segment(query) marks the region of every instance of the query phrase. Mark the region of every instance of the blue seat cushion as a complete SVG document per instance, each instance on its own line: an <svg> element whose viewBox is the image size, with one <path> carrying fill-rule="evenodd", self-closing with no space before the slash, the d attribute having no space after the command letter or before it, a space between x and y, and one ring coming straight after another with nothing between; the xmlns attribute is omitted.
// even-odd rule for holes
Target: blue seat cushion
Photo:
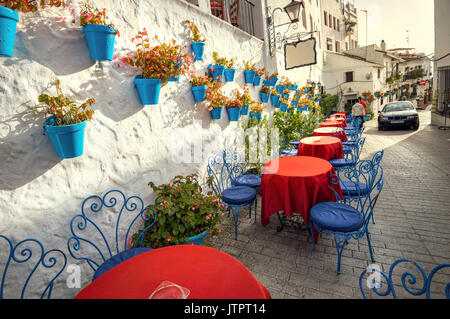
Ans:
<svg viewBox="0 0 450 319"><path fill-rule="evenodd" d="M94 274L92 281L93 279L93 281L102 275L116 266L129 259L136 256L141 254L153 250L150 248L133 248L124 251L114 256L107 260L102 264L99 267Z"/></svg>
<svg viewBox="0 0 450 319"><path fill-rule="evenodd" d="M261 177L257 175L242 175L235 179L235 186L245 186L249 187L256 188L260 187L261 183Z"/></svg>
<svg viewBox="0 0 450 319"><path fill-rule="evenodd" d="M281 155L282 157L289 156L297 156L298 150L296 149L286 149L282 151Z"/></svg>
<svg viewBox="0 0 450 319"><path fill-rule="evenodd" d="M342 142L343 146L353 146L357 143L356 142L355 140L351 140L353 141Z"/></svg>
<svg viewBox="0 0 450 319"><path fill-rule="evenodd" d="M253 188L245 186L237 186L226 189L222 193L222 199L225 203L233 205L241 205L250 203L254 201L256 197L256 192Z"/></svg>
<svg viewBox="0 0 450 319"><path fill-rule="evenodd" d="M358 196L358 190L355 182L349 181L340 181L340 186L342 190L344 196L349 196L347 195L354 196ZM364 183L358 182L359 191L359 195L363 195L364 196L369 194L369 189L368 185Z"/></svg>
<svg viewBox="0 0 450 319"><path fill-rule="evenodd" d="M336 168L337 167L351 166L355 164L355 162L353 160L344 158L342 159L335 159L329 160L330 164L334 167Z"/></svg>
<svg viewBox="0 0 450 319"><path fill-rule="evenodd" d="M293 146L298 147L300 143L300 140L296 141L289 142L289 144Z"/></svg>
<svg viewBox="0 0 450 319"><path fill-rule="evenodd" d="M344 145L343 147L344 153L351 153L353 149L353 147Z"/></svg>
<svg viewBox="0 0 450 319"><path fill-rule="evenodd" d="M337 232L341 232L345 233L357 231L364 225L364 219L361 213L356 209L348 205L336 202L323 202L314 206L310 211L310 217L317 226L321 228Z"/></svg>

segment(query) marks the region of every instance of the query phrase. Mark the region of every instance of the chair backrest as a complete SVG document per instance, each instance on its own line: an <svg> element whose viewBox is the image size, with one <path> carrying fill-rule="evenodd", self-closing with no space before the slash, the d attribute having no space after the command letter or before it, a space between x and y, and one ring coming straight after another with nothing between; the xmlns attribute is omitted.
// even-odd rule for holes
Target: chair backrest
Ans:
<svg viewBox="0 0 450 319"><path fill-rule="evenodd" d="M17 279L24 279L24 284L20 294L20 299L24 299L28 287L31 281L39 276L33 276L36 272L40 273L42 270L49 271L56 274L50 276L50 280L45 282L46 286L40 296L41 300L45 298L50 299L53 289L55 280L59 277L65 268L67 263L67 257L63 252L57 249L45 250L41 242L35 239L25 239L14 245L12 241L7 237L0 234L0 242L6 243L9 249L9 253L1 274L0 289L0 300L6 297L5 290L8 272L15 264L27 264L21 268L25 269L27 267L32 270L25 276L18 276L16 270L15 273L14 285L18 286ZM7 251L2 249L2 253ZM3 248L3 243L0 247ZM16 296L11 298L17 298Z"/></svg>
<svg viewBox="0 0 450 319"><path fill-rule="evenodd" d="M155 224L157 215L154 210L150 206L145 207L143 200L137 196L127 197L121 190L110 190L102 196L94 195L90 196L83 201L81 208L81 214L75 215L72 219L70 223L71 236L68 241L68 250L73 258L86 261L94 271L105 261L115 255L130 248L142 247L145 232ZM137 220L150 223L142 231L134 235L130 233L139 227ZM83 247L86 251L89 250L88 257L81 256ZM109 231L114 230L113 234L102 231L102 226ZM126 228L121 227L124 223L129 223ZM100 211L104 211L103 216L99 216ZM115 225L114 229L110 225ZM97 221L93 218L102 220ZM114 224L115 217L117 219Z"/></svg>
<svg viewBox="0 0 450 319"><path fill-rule="evenodd" d="M424 269L418 264L407 259L399 259L392 264L387 275L381 271L379 267L370 267L362 272L359 280L360 290L364 298L368 299L363 287L363 282L367 273L369 275L365 282L368 289L374 291L379 296L385 296L392 295L393 299L397 299L397 295L393 281L393 273L396 266L402 263L412 263L412 268L416 268L416 271L419 272L422 277L421 282L423 281L423 286L421 285L414 289L410 286L420 283L413 274L413 270L407 269L401 276L401 282L403 287L406 291L408 293L415 296L421 296L425 294L427 299L431 299L431 284L435 274L439 271L445 268L450 268L450 263L445 263L437 266L427 275ZM445 286L445 298L450 299L450 283ZM386 282L386 290L382 292L383 284L383 277Z"/></svg>
<svg viewBox="0 0 450 319"><path fill-rule="evenodd" d="M248 164L246 160L241 157L237 152L232 152L228 150L224 150L214 156L209 157L208 161L207 170L207 174L212 180L212 185L214 190L217 194L221 194L225 190L233 185L236 178L244 174L246 168Z"/></svg>

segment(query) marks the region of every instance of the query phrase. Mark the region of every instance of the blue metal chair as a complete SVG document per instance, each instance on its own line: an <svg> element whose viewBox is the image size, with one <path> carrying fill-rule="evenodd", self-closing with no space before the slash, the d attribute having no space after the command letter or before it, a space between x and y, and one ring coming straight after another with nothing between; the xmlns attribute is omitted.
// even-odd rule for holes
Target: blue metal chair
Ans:
<svg viewBox="0 0 450 319"><path fill-rule="evenodd" d="M92 280L94 280L104 273L126 260L152 249L143 247L144 233L156 223L156 214L152 207L145 207L143 200L137 196L126 197L122 191L118 190L110 190L101 197L97 195L90 196L83 201L81 208L81 214L75 215L72 219L70 223L71 236L67 243L69 252L72 257L78 260L86 261L95 273ZM132 243L132 232L140 226L137 222L139 220L144 223L149 220L150 224L141 231L136 239ZM101 231L102 226L108 230L114 230L115 233L105 232ZM125 231L121 226L127 222L128 226ZM99 217L99 212L103 210L105 211L101 217ZM116 217L115 228L112 229L113 222ZM97 219L102 219L95 222L94 218Z"/></svg>
<svg viewBox="0 0 450 319"><path fill-rule="evenodd" d="M323 202L316 205L310 210L309 226L313 244L313 252L315 249L315 245L313 228L322 233L333 236L338 255L337 268L337 274L340 275L341 259L342 252L345 246L351 238L357 240L365 236L367 237L371 260L375 263L368 227L373 210L373 207L383 187L383 179L382 168L380 167L381 173L370 191L370 196L364 198L360 196L361 192L357 182L356 176L352 176L354 170L350 168L346 168L348 171L347 175L350 180L354 182L358 198L354 206L347 204L331 186L329 186L335 194L336 202ZM329 175L329 183L336 185L342 183L338 175ZM343 192L349 192L349 190L343 190Z"/></svg>
<svg viewBox="0 0 450 319"><path fill-rule="evenodd" d="M337 172L339 174L340 170L343 168L350 167L354 167L359 161L360 155L362 151L362 149L365 143L366 138L360 138L356 144L354 144L350 152L346 153L346 157L341 159L333 159L329 160L330 163Z"/></svg>
<svg viewBox="0 0 450 319"><path fill-rule="evenodd" d="M18 286L17 279L22 278L25 282L20 294L20 299L24 299L31 280L40 276L32 276L37 272L41 272L42 270L54 272L57 274L50 275L48 283L40 296L40 299L50 299L53 289L55 281L61 274L65 268L67 263L67 257L61 250L55 249L45 251L42 243L35 239L25 239L14 245L8 237L0 234L0 240L6 242L9 248L8 258L4 264L0 285L0 299L4 299L8 270L15 264L26 264L32 269L28 276L20 277L16 277L14 281L14 286ZM33 256L33 245L37 250L36 257ZM44 280L47 284L47 279Z"/></svg>
<svg viewBox="0 0 450 319"><path fill-rule="evenodd" d="M364 298L368 299L363 287L363 281L366 274L370 274L368 278L366 278L366 286L380 296L384 297L392 294L393 299L397 299L397 295L393 281L393 273L396 266L402 263L411 262L413 266L415 266L422 276L423 284L421 288L419 287L413 290L409 285L413 285L417 283L416 277L411 271L407 271L402 274L401 279L402 285L406 292L415 296L421 296L425 294L427 300L431 298L431 284L435 274L442 269L446 268L450 268L450 263L446 263L439 265L432 269L430 273L427 275L423 268L418 264L407 259L399 259L392 264L387 275L381 271L379 267L369 267L361 273L359 281L360 290ZM450 300L450 283L447 283L445 290L445 297ZM383 277L386 282L386 291L380 291L383 286Z"/></svg>
<svg viewBox="0 0 450 319"><path fill-rule="evenodd" d="M255 220L256 222L257 194L255 188L247 186L233 186L237 177L242 175L247 164L247 162L240 159L240 156L236 153L232 154L225 150L219 154L212 156L208 159L207 174L211 182L212 188L216 193L221 195L221 201L225 204L228 211L228 217L232 212L235 226L235 238L237 241L237 229L239 216L241 207L249 206L249 218L251 218L252 207L255 206Z"/></svg>

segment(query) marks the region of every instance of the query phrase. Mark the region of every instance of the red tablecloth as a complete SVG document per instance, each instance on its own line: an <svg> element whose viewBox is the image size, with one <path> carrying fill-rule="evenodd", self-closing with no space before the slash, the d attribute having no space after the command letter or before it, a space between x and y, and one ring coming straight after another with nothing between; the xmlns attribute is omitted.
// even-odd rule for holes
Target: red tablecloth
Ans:
<svg viewBox="0 0 450 319"><path fill-rule="evenodd" d="M347 126L345 120L327 120L323 122L322 122L320 126L323 127L339 127L343 128Z"/></svg>
<svg viewBox="0 0 450 319"><path fill-rule="evenodd" d="M309 156L321 158L325 160L337 159L344 158L344 152L342 143L340 139L335 137L325 136L320 136L316 137L310 137L302 139L299 144L297 156Z"/></svg>
<svg viewBox="0 0 450 319"><path fill-rule="evenodd" d="M342 123L342 127L347 127L347 124L345 118L337 118L333 119L329 118L324 121L328 123L331 122L337 122Z"/></svg>
<svg viewBox="0 0 450 319"><path fill-rule="evenodd" d="M179 245L157 249L144 253L125 261L104 274L87 286L77 295L75 299L147 299L162 281L169 281L190 290L189 299L270 299L271 297L268 291L242 263L226 253L210 247L190 245Z"/></svg>
<svg viewBox="0 0 450 319"><path fill-rule="evenodd" d="M333 114L328 118L333 119L338 119L343 118L341 119L346 119L346 115L344 114Z"/></svg>
<svg viewBox="0 0 450 319"><path fill-rule="evenodd" d="M344 142L348 141L348 139L345 132L342 128L338 127L322 127L324 128L319 128L314 130L313 132L313 136L330 136L334 133L337 132L338 137L340 138L342 142Z"/></svg>
<svg viewBox="0 0 450 319"><path fill-rule="evenodd" d="M328 201L335 201L335 192L329 188L328 176L336 173L331 164L327 161L316 157L295 156L276 159L266 164L263 173L260 190L260 194L262 198L261 215L261 221L263 226L267 226L272 215L278 212L284 211L287 216L291 216L294 212L300 214L305 222L309 224L309 213L311 208L318 203ZM336 191L342 199L342 192L339 185L330 184ZM317 242L318 233L315 231L314 237Z"/></svg>

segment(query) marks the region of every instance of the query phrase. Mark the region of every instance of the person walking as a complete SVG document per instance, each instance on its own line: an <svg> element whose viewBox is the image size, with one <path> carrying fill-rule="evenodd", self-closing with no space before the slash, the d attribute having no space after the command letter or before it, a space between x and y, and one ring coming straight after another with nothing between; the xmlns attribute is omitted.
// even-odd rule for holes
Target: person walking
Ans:
<svg viewBox="0 0 450 319"><path fill-rule="evenodd" d="M358 98L360 104L362 104L364 108L364 116L368 115L367 114L367 106L365 102L363 101L361 97Z"/></svg>
<svg viewBox="0 0 450 319"><path fill-rule="evenodd" d="M353 105L352 110L352 117L354 118L358 118L358 116L361 120L361 123L360 128L363 126L364 122L365 111L364 106L360 103L361 99L361 97L359 97L357 102Z"/></svg>

